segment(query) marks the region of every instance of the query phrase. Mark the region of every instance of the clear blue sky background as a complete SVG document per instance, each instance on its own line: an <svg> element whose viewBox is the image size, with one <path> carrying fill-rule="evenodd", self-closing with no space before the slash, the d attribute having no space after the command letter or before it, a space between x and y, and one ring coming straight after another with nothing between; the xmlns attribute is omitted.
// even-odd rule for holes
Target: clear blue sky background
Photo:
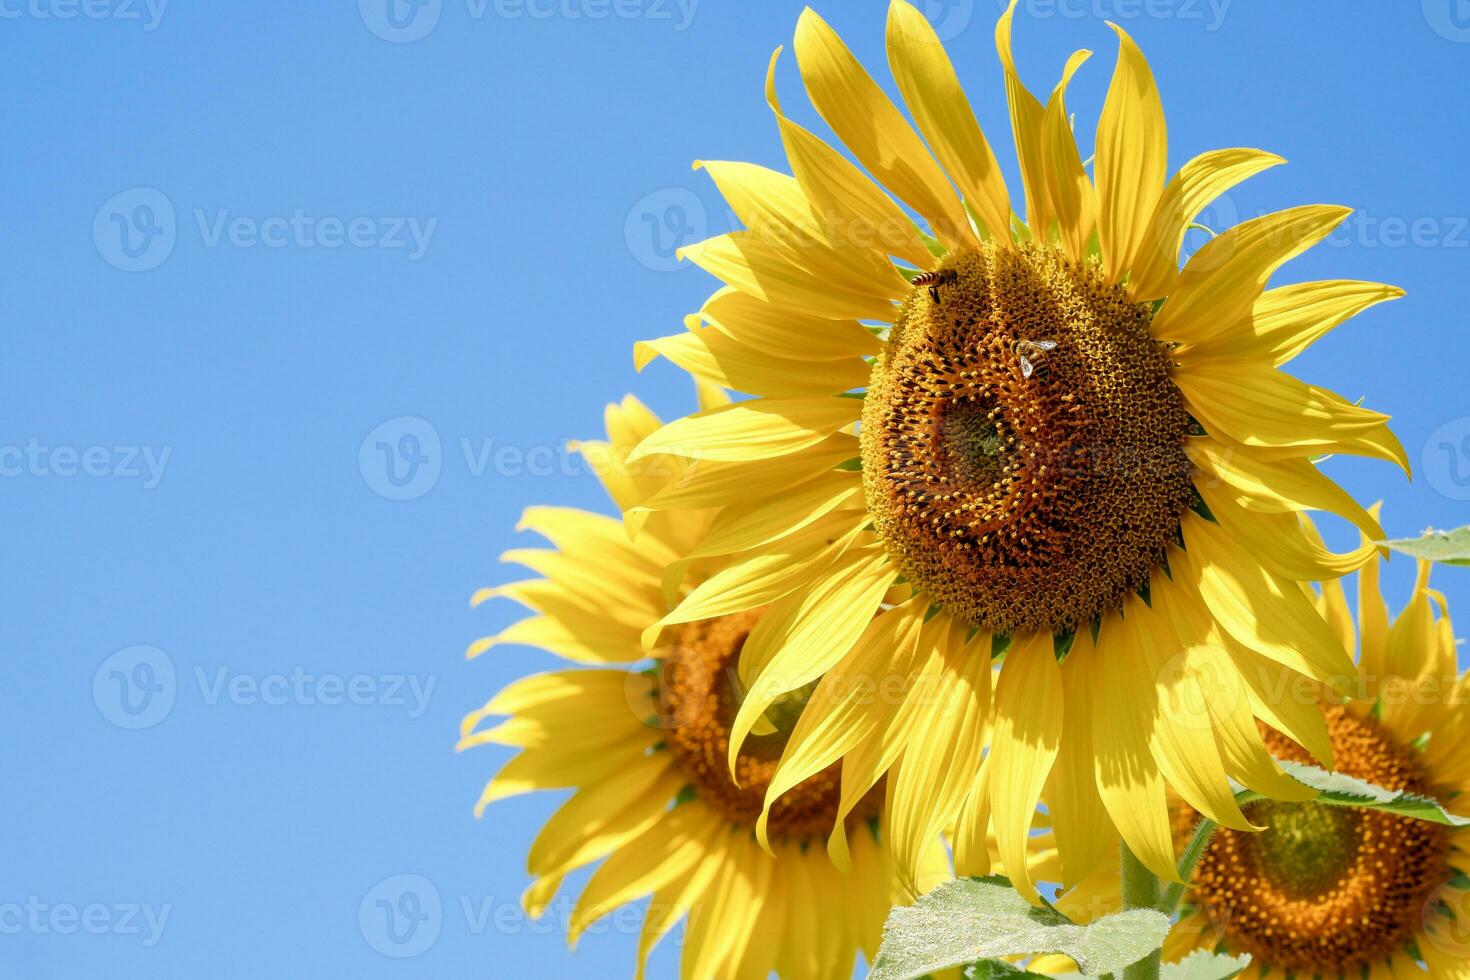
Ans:
<svg viewBox="0 0 1470 980"><path fill-rule="evenodd" d="M467 608L472 590L516 575L496 562L527 504L604 506L596 481L545 452L599 432L603 403L634 388L665 414L688 408L684 379L663 367L633 376L630 343L672 331L712 286L698 270L667 268L674 233L726 231L726 214L693 158L750 159L779 166L778 141L760 89L768 55L791 36L800 3L699 0L688 20L672 1L622 0L618 17L591 0L504 4L435 0L418 21L395 27L372 2L172 3L157 21L140 0L89 0L90 18L71 0L2 0L0 42L5 86L0 371L0 508L7 530L0 621L8 673L1 687L0 974L16 977L241 977L612 976L631 967L632 935L593 935L573 957L555 930L527 928L514 916L527 844L556 801L548 796L508 801L477 824L470 807L504 752L452 753L459 717L513 677L551 665L540 652L507 648L466 664L465 644L510 622L512 607ZM1099 52L1073 89L1081 130L1090 134L1115 51L1104 15L1126 23L1154 63L1169 114L1172 164L1215 146L1263 146L1292 161L1240 189L1212 220L1323 200L1362 209L1344 233L1287 269L1287 278L1377 278L1407 287L1410 298L1366 314L1300 359L1299 374L1391 413L1420 470L1412 486L1385 464L1328 463L1361 499L1384 498L1393 533L1467 522L1470 463L1464 308L1470 249L1465 87L1470 65L1470 6L1460 0L1343 5L1329 0L1034 0L1017 19L1017 51L1032 89L1047 90L1073 47ZM932 5L983 122L1007 161L1012 157L992 39L997 0ZM385 878L422 875L441 899L437 936L396 947L373 924ZM822 10L885 82L882 1L847 2ZM1437 579L1461 610L1470 610L1470 574L1445 569ZM376 443L426 461L388 480ZM780 75L787 104L809 119L789 57ZM673 947L656 956L655 976L674 975ZM1390 583L1401 600L1411 569L1400 561Z"/></svg>

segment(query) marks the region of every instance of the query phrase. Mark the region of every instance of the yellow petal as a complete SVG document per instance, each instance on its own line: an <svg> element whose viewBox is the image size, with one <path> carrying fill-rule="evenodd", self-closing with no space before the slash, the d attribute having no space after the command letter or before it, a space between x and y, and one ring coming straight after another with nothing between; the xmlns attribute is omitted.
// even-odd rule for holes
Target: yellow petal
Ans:
<svg viewBox="0 0 1470 980"><path fill-rule="evenodd" d="M1032 904L1040 901L1027 864L1028 843L1035 812L1063 734L1063 688L1050 634L1037 634L1017 639L1017 646L1008 653L996 690L994 731L988 778L998 850L1016 890Z"/></svg>
<svg viewBox="0 0 1470 980"><path fill-rule="evenodd" d="M1293 451L1294 456L1314 452L1338 452L1395 462L1408 473L1411 466L1401 444L1387 428L1389 416L1353 405L1329 390L1302 382L1277 369L1248 361L1229 361L1197 366L1173 376L1186 398L1187 407L1212 434L1252 448ZM1250 398L1241 397L1242 392L1250 392Z"/></svg>
<svg viewBox="0 0 1470 980"><path fill-rule="evenodd" d="M1135 264L1135 259L1144 251L1149 223L1161 197L1167 172L1167 147L1166 126L1161 100L1146 58L1130 36L1115 24L1108 23L1119 37L1119 55L1097 129L1095 167L1099 205L1098 226L1104 271L1112 281L1120 281Z"/></svg>
<svg viewBox="0 0 1470 980"><path fill-rule="evenodd" d="M1305 510L1319 510L1337 514L1357 526L1369 540L1380 541L1386 537L1381 525L1342 488L1306 459L1263 460L1258 455L1207 437L1196 437L1189 440L1184 449L1201 473L1195 486L1218 485L1220 492L1229 494L1236 504L1251 510L1272 514L1293 513Z"/></svg>
<svg viewBox="0 0 1470 980"><path fill-rule="evenodd" d="M631 640L626 630L613 624L592 619L570 623L543 616L519 621L494 636L476 640L466 650L466 659L472 659L500 645L522 645L542 648L573 662L589 664L627 663L642 659L645 654L636 638Z"/></svg>
<svg viewBox="0 0 1470 980"><path fill-rule="evenodd" d="M1017 0L1012 0L996 25L996 42L1005 77L1009 111L1025 193L1027 222L1033 234L1044 240L1048 235L1053 216L1050 207L1041 159L1041 136L1044 107L1022 84L1017 73L1011 43L1012 24Z"/></svg>
<svg viewBox="0 0 1470 980"><path fill-rule="evenodd" d="M693 558L726 555L758 548L803 529L834 511L862 509L864 499L862 483L858 474L841 471L833 471L793 488L778 496L756 499L746 503L733 504L724 510L711 526L707 535L688 557Z"/></svg>
<svg viewBox="0 0 1470 980"><path fill-rule="evenodd" d="M909 3L897 0L890 4L887 25L887 43L890 66L903 98L922 134L990 237L1004 242L1009 239L1011 204L998 161L976 120L948 56L928 20Z"/></svg>
<svg viewBox="0 0 1470 980"><path fill-rule="evenodd" d="M1177 286L1150 328L1156 337L1171 342L1198 343L1217 335L1221 330L1246 317L1261 294L1270 276L1285 262L1307 250L1330 234L1352 211L1346 208L1320 205L1294 208L1247 221L1218 235L1192 256L1178 279Z"/></svg>
<svg viewBox="0 0 1470 980"><path fill-rule="evenodd" d="M837 35L814 11L807 7L799 18L794 46L802 77L813 105L843 143L874 176L927 220L937 237L952 247L977 243L961 204L927 148Z"/></svg>
<svg viewBox="0 0 1470 980"><path fill-rule="evenodd" d="M1211 202L1237 184L1253 175L1285 162L1279 156L1252 149L1227 149L1204 153L1187 163L1167 185L1153 213L1134 259L1128 284L1130 294L1138 301L1159 299L1172 293L1179 275L1178 257L1188 227Z"/></svg>
<svg viewBox="0 0 1470 980"><path fill-rule="evenodd" d="M1224 330L1216 337L1177 351L1174 358L1185 366L1213 359L1260 359L1279 367L1293 359L1331 330L1375 305L1405 296L1403 289L1378 283L1350 281L1325 281L1289 285L1263 293L1245 320Z"/></svg>
<svg viewBox="0 0 1470 980"><path fill-rule="evenodd" d="M1355 673L1350 656L1316 612L1310 601L1294 583L1284 583L1264 569L1246 549L1219 526L1190 514L1181 524L1187 548L1169 554L1176 579L1197 590L1223 630L1248 649L1321 682L1342 689L1349 689Z"/></svg>
<svg viewBox="0 0 1470 980"><path fill-rule="evenodd" d="M810 587L779 601L763 616L746 641L741 652L740 676L748 691L730 726L729 764L733 778L740 749L759 718L778 697L814 681L849 653L864 633L883 596L898 572L881 549L865 549L848 553Z"/></svg>
<svg viewBox="0 0 1470 980"><path fill-rule="evenodd" d="M756 832L763 835L769 807L790 789L831 765L867 738L875 728L875 713L885 709L877 686L887 677L894 676L892 666L908 664L917 645L929 601L918 596L907 603L885 611L871 621L846 657L824 675L798 718L766 793L765 808Z"/></svg>
<svg viewBox="0 0 1470 980"><path fill-rule="evenodd" d="M819 217L829 225L828 240L844 245L872 248L880 253L896 256L917 267L927 268L934 258L919 236L918 229L891 198L836 150L802 127L788 120L781 110L775 89L775 68L781 51L778 47L770 59L766 83L767 102L777 120L785 150L795 176Z"/></svg>
<svg viewBox="0 0 1470 980"><path fill-rule="evenodd" d="M1337 554L1310 540L1296 514L1256 514L1241 508L1226 493L1207 484L1198 484L1197 490L1222 527L1279 577L1300 582L1324 581L1339 578L1355 570L1376 556L1377 548L1372 542L1366 542L1352 552Z"/></svg>
<svg viewBox="0 0 1470 980"><path fill-rule="evenodd" d="M1097 222L1097 200L1092 184L1084 169L1072 131L1065 101L1066 90L1074 74L1091 54L1089 50L1075 52L1065 66L1061 81L1053 92L1044 111L1040 144L1040 158L1054 217L1058 222L1061 245L1074 260L1083 261Z"/></svg>
<svg viewBox="0 0 1470 980"><path fill-rule="evenodd" d="M537 876L559 876L603 858L651 829L667 816L669 802L687 782L687 777L671 765L665 768L643 767L591 785L579 791L557 810L537 834L527 857L527 869Z"/></svg>
<svg viewBox="0 0 1470 980"><path fill-rule="evenodd" d="M1145 665L1138 663L1138 648L1142 641L1131 635L1137 631L1128 619L1110 619L1102 625L1094 671L1099 704L1108 708L1093 714L1094 771L1100 796L1120 835L1140 861L1161 878L1174 881L1177 877L1165 783L1149 747L1149 732L1157 697Z"/></svg>
<svg viewBox="0 0 1470 980"><path fill-rule="evenodd" d="M855 320L831 318L795 311L785 306L769 303L729 287L722 287L707 300L698 314L686 319L686 323L703 320L719 329L736 341L777 358L807 361L837 360L875 355L884 345L874 334Z"/></svg>
<svg viewBox="0 0 1470 980"><path fill-rule="evenodd" d="M1150 751L1167 783L1194 809L1224 827L1241 831L1260 829L1249 823L1237 804L1214 735L1214 720L1197 674L1191 668L1187 652L1192 644L1178 638L1170 622L1139 599L1130 599L1125 608L1124 636L1136 644L1133 654L1140 671L1140 690L1134 705L1142 706L1153 716L1147 727ZM1152 677L1156 695L1152 702L1141 688Z"/></svg>
<svg viewBox="0 0 1470 980"><path fill-rule="evenodd" d="M1198 595L1168 579L1157 579L1151 592L1153 607L1179 638L1183 652L1174 668L1191 676L1209 714L1214 735L1227 772L1247 787L1276 799L1306 800L1315 794L1284 774L1263 742L1253 711L1250 691Z"/></svg>
<svg viewBox="0 0 1470 980"><path fill-rule="evenodd" d="M814 478L858 457L861 451L857 437L839 432L807 450L767 460L726 462L698 460L685 467L667 487L630 510L634 512L670 510L693 510L722 507L738 501L773 495Z"/></svg>
<svg viewBox="0 0 1470 980"><path fill-rule="evenodd" d="M852 547L864 530L865 520L839 514L737 560L699 584L680 604L646 632L643 638L645 648L652 648L657 636L667 626L713 618L761 608L812 582Z"/></svg>
<svg viewBox="0 0 1470 980"><path fill-rule="evenodd" d="M883 279L873 279L876 289L857 291L825 278L816 270L799 265L781 248L748 231L740 231L713 237L681 248L678 257L687 259L728 285L764 301L788 306L800 312L824 317L866 319L889 321L896 310L889 296L902 290L899 286L881 285Z"/></svg>
<svg viewBox="0 0 1470 980"><path fill-rule="evenodd" d="M1083 630L1074 638L1074 646L1061 668L1064 704L1065 730L1059 752L1044 793L1060 857L1064 885L1071 887L1090 875L1115 847L1116 838L1099 795L1093 769L1092 731L1094 708L1098 695L1093 674L1095 648L1089 631Z"/></svg>
<svg viewBox="0 0 1470 980"><path fill-rule="evenodd" d="M908 738L901 765L891 787L888 828L898 872L917 894L917 876L923 856L935 838L952 822L976 784L984 754L984 737L990 705L991 637L982 633L974 641L944 652L940 659L941 673L932 689L925 693L924 706Z"/></svg>
<svg viewBox="0 0 1470 980"><path fill-rule="evenodd" d="M573 948L587 926L621 906L659 889L710 857L711 847L728 834L719 825L719 821L701 807L678 807L658 834L649 834L635 840L611 855L591 877L568 923L568 942Z"/></svg>
<svg viewBox="0 0 1470 980"><path fill-rule="evenodd" d="M695 459L722 461L762 460L787 455L814 446L858 419L862 410L862 400L838 397L811 399L760 399L734 404L674 421L649 437L631 454L634 461L658 453Z"/></svg>
<svg viewBox="0 0 1470 980"><path fill-rule="evenodd" d="M663 356L690 373L724 387L760 396L781 398L835 395L865 386L871 374L871 367L860 358L812 363L772 357L764 352L741 344L716 328L700 327L686 333L640 342L635 345L635 367L640 371L656 357Z"/></svg>
<svg viewBox="0 0 1470 980"><path fill-rule="evenodd" d="M991 810L988 783L989 756L987 756L970 794L965 801L957 817L952 840L956 873L962 876L989 876L992 872L992 859L990 841Z"/></svg>
<svg viewBox="0 0 1470 980"><path fill-rule="evenodd" d="M886 298L900 300L908 293L908 283L888 260L876 251L829 240L829 233L795 178L748 162L696 161L695 169L703 168L710 174L738 220L755 237L786 253L790 260L823 279L860 294L876 291Z"/></svg>

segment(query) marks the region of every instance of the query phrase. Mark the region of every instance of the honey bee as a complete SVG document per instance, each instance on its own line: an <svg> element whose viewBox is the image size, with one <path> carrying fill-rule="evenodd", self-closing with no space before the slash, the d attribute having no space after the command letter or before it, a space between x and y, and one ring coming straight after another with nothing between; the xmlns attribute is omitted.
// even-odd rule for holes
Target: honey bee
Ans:
<svg viewBox="0 0 1470 980"><path fill-rule="evenodd" d="M1039 360L1041 356L1057 347L1057 342L1053 340L1042 340L1036 341L1023 339L1016 342L1014 349L1020 360L1023 377L1030 379L1035 371L1036 365L1032 358Z"/></svg>
<svg viewBox="0 0 1470 980"><path fill-rule="evenodd" d="M924 273L911 280L911 285L915 287L929 287L930 298L936 305L940 304L940 286L955 281L956 273L952 270L937 270Z"/></svg>

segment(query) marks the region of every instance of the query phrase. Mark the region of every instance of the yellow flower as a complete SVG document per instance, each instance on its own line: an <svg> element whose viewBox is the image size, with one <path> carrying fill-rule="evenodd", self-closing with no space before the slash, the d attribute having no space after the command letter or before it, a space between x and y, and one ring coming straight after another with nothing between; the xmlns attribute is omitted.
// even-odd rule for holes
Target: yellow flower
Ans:
<svg viewBox="0 0 1470 980"><path fill-rule="evenodd" d="M646 502L643 510L719 509L695 556L725 556L720 597L696 592L663 626L768 606L770 627L746 645L741 670L751 689L734 722L731 757L779 698L823 678L791 738L766 802L844 757L844 808L863 798L886 772L891 839L901 869L913 868L926 840L953 823L959 871L984 871L987 822L1009 867L1020 867L1039 800L1051 811L1069 885L1091 873L1117 835L1159 876L1175 876L1167 797L1170 789L1226 827L1249 828L1230 794L1230 777L1269 796L1291 792L1255 728L1261 718L1330 762L1326 723L1310 704L1280 704L1274 692L1300 678L1341 685L1353 664L1296 584L1339 577L1370 559L1372 547L1332 554L1304 534L1298 512L1334 511L1379 541L1378 523L1313 465L1316 455L1343 452L1409 464L1385 417L1291 376L1279 368L1349 316L1402 293L1386 285L1337 281L1263 289L1280 265L1326 237L1349 212L1316 205L1266 215L1222 232L1178 268L1184 233L1206 205L1237 182L1283 161L1259 150L1229 149L1198 155L1166 182L1165 120L1145 57L1124 32L1089 171L1073 138L1066 86L1089 52L1078 52L1044 103L1022 86L1011 55L1012 4L996 30L1029 220L1013 217L1010 192L935 33L913 6L898 0L888 10L888 58L916 132L819 16L807 10L796 28L795 55L814 107L868 173L784 114L775 93L773 57L765 88L794 177L746 163L701 162L746 228L687 247L682 254L726 283L688 322L688 332L638 345L639 366L662 355L704 380L757 397L674 421L642 443L633 458L695 460L675 493ZM990 702L990 661L1004 652L991 710L969 710L977 694ZM878 677L904 680L903 695L866 697ZM1201 677L1236 696L1204 698ZM1029 875L1017 873L1017 888L1035 898Z"/></svg>
<svg viewBox="0 0 1470 980"><path fill-rule="evenodd" d="M617 519L577 510L540 507L528 511L521 526L551 540L554 550L515 550L503 556L543 577L478 592L474 604L499 596L522 602L538 614L470 647L471 657L504 642L542 646L578 666L517 680L463 720L459 749L491 743L520 750L485 787L476 814L495 801L534 790L573 788L575 792L547 823L530 848L528 867L534 879L523 900L532 915L543 915L567 874L600 861L567 920L568 937L573 946L591 924L629 903L652 896L642 919L637 975L653 945L687 916L682 958L684 977L849 977L857 950L872 958L890 905L902 897L886 850L879 845L881 792L859 802L845 820L852 834L852 875L839 874L819 846L836 819L840 767L836 764L802 782L771 812L768 828L774 859L754 841L753 824L800 698L787 699L771 733L751 739L736 757L743 784L737 788L726 769L729 725L739 698L734 663L747 633L760 629L761 615L753 610L672 630L649 662L640 637L668 611L663 574L708 526L710 515L694 511L650 517L633 543ZM667 480L645 466L626 466L627 452L661 423L632 397L607 411L608 442L580 445L620 508L628 509ZM937 834L926 849L922 878L927 885L949 877L947 858ZM687 562L691 584L716 576L721 562Z"/></svg>
<svg viewBox="0 0 1470 980"><path fill-rule="evenodd" d="M1185 912L1164 950L1170 962L1202 949L1253 956L1245 977L1284 975L1402 980L1425 971L1437 978L1470 976L1470 886L1461 869L1470 869L1470 831L1386 814L1318 804L1269 802L1250 805L1247 815L1270 828L1258 834L1218 831L1192 876L1184 901ZM1339 771L1384 787L1432 797L1458 816L1470 815L1470 675L1459 674L1454 634L1443 595L1428 587L1429 565L1423 563L1411 601L1391 626L1379 591L1377 566L1365 566L1359 579L1359 680L1374 700L1323 708ZM1116 871L1095 875L1058 904L1082 920L1119 906ZM1339 582L1326 585L1319 605L1349 648L1354 644L1354 624ZM1274 731L1267 738L1279 757L1306 761L1304 750ZM1066 972L1068 964L1048 957L1032 969ZM1176 826L1186 832L1195 814L1180 806Z"/></svg>

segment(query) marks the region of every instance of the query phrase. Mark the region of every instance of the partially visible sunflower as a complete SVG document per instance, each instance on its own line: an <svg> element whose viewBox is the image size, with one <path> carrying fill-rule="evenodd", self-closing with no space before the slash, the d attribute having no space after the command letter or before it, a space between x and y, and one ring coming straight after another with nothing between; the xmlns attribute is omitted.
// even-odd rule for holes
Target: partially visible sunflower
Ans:
<svg viewBox="0 0 1470 980"><path fill-rule="evenodd" d="M808 9L796 27L795 56L813 106L867 172L782 112L772 59L765 87L794 177L746 163L701 162L746 228L684 248L683 255L725 282L680 334L639 345L640 366L659 354L704 379L757 397L675 421L643 442L634 457L703 460L677 494L647 507L720 509L697 554L728 556L721 614L769 606L765 628L745 647L740 674L751 689L733 723L730 765L771 704L824 677L789 741L766 805L844 756L843 816L886 774L893 845L903 871L937 830L955 821L960 871L983 871L987 821L1009 866L1020 867L1038 800L1052 813L1069 884L1091 873L1117 832L1155 874L1174 876L1168 790L1228 827L1249 828L1230 791L1230 777L1269 795L1291 793L1254 725L1261 718L1330 762L1328 727L1312 705L1278 703L1272 692L1300 677L1340 684L1353 664L1296 584L1339 577L1370 559L1373 547L1335 555L1303 535L1297 512L1330 510L1381 540L1378 523L1312 463L1319 453L1350 453L1409 465L1385 417L1279 370L1337 324L1402 291L1368 282L1314 282L1263 291L1279 266L1326 237L1350 212L1313 205L1266 215L1222 232L1178 268L1184 233L1213 199L1241 180L1284 161L1260 150L1228 149L1198 155L1167 181L1165 119L1149 65L1125 31L1097 133L1091 174L1074 139L1066 88L1090 52L1077 52L1044 102L1020 82L1010 48L1014 0L996 29L1028 220L1017 219L1000 168L931 26L907 1L894 0L888 14L888 60L916 131L820 17ZM907 699L945 708L983 690L984 664L1006 651L991 713L901 710ZM854 679L880 677L917 689L902 697L863 698ZM1240 694L1229 713L1198 695L1202 674ZM662 621L672 627L706 615L702 596ZM921 627L952 639L930 650L914 644ZM813 527L831 528L845 546L835 554ZM1024 872L1015 883L1030 898L1037 894ZM984 759L981 730L994 723ZM848 432L861 422L860 452Z"/></svg>
<svg viewBox="0 0 1470 980"><path fill-rule="evenodd" d="M1267 801L1248 806L1247 816L1269 828L1259 833L1218 832L1194 872L1184 898L1184 914L1165 948L1165 959L1172 962L1200 949L1252 956L1245 978L1273 975L1374 980L1406 980L1427 971L1434 978L1470 978L1470 831L1387 814L1304 802ZM1375 564L1360 572L1357 631L1339 582L1327 583L1318 604L1349 648L1359 634L1359 686L1371 699L1323 709L1339 771L1384 787L1432 797L1458 816L1470 815L1470 676L1459 673L1453 629L1443 595L1429 588L1429 565L1422 562L1412 599L1390 626ZM1116 871L1097 874L1058 903L1083 921L1120 907ZM1278 732L1268 732L1268 742L1278 757L1307 761L1306 751ZM1189 833L1197 815L1182 804L1176 810L1176 830ZM1032 968L1068 972L1071 965L1048 957Z"/></svg>
<svg viewBox="0 0 1470 980"><path fill-rule="evenodd" d="M517 680L463 720L459 748L495 743L520 750L486 786L475 812L495 801L528 791L570 788L576 791L544 827L529 850L528 867L535 879L522 900L531 914L542 916L567 874L599 861L570 917L567 936L573 946L589 925L625 904L652 896L644 916L636 970L641 977L647 952L682 918L687 918L681 968L686 978L850 977L856 951L873 957L887 910L902 897L886 851L881 845L881 793L870 794L843 815L853 838L851 875L839 874L820 846L838 813L840 766L835 764L796 785L770 813L767 829L774 859L755 842L753 830L775 762L802 708L800 694L787 697L770 713L776 722L766 735L750 739L736 756L742 785L735 786L726 767L729 727L741 700L733 666L747 637L764 629L761 613L750 609L670 631L650 661L641 644L642 632L669 611L663 584L667 567L696 550L692 543L707 529L711 515L695 511L650 516L633 544L619 520L578 510L538 507L527 512L521 526L549 538L555 550L514 550L503 557L545 577L479 591L473 604L497 597L513 598L540 614L470 646L472 657L502 642L541 646L578 666ZM607 411L608 442L580 445L620 508L631 508L668 481L645 466L625 466L628 451L661 423L632 397ZM695 596L720 601L720 561L685 562ZM950 877L946 852L936 835L923 857L922 880L929 885ZM812 529L812 540L836 534L829 523Z"/></svg>

